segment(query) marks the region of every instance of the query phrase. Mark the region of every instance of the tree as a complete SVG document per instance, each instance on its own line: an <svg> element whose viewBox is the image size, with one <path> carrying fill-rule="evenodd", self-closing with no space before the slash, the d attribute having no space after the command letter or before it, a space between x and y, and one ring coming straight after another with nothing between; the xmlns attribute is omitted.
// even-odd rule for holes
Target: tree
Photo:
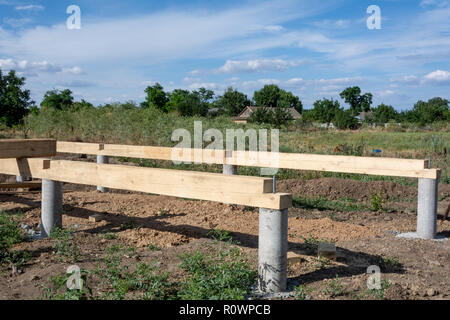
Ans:
<svg viewBox="0 0 450 320"><path fill-rule="evenodd" d="M158 83L156 83L156 84L152 86L148 86L145 90L146 95L147 93L146 101L141 104L141 107L145 108L149 108L150 107L158 109L164 112L168 112L167 108L166 107L166 103L168 102L168 98L166 93L164 92L164 88Z"/></svg>
<svg viewBox="0 0 450 320"><path fill-rule="evenodd" d="M351 110L345 110L341 108L337 112L333 120L333 123L337 129L356 129L358 126L358 121L352 114Z"/></svg>
<svg viewBox="0 0 450 320"><path fill-rule="evenodd" d="M72 110L77 111L86 108L90 108L90 109L94 108L94 105L92 103L88 102L83 99L79 102L74 102L72 106Z"/></svg>
<svg viewBox="0 0 450 320"><path fill-rule="evenodd" d="M430 99L426 102L419 100L414 106L413 110L408 112L406 116L409 121L418 123L421 125L429 124L438 121L449 121L448 115L450 109L448 100L438 97Z"/></svg>
<svg viewBox="0 0 450 320"><path fill-rule="evenodd" d="M314 108L313 108L311 116L313 120L323 123L327 123L327 124L331 123L334 119L337 113L341 108L339 102L332 99L330 100L325 98L321 100L317 100L314 104Z"/></svg>
<svg viewBox="0 0 450 320"><path fill-rule="evenodd" d="M303 109L303 105L298 96L295 96L290 92L283 90L281 90L280 97L280 101L279 99L278 105L288 108L293 108L302 115Z"/></svg>
<svg viewBox="0 0 450 320"><path fill-rule="evenodd" d="M276 107L278 104L281 97L281 90L277 85L273 84L269 85L265 85L262 89L254 92L253 100L254 100L256 106L263 107Z"/></svg>
<svg viewBox="0 0 450 320"><path fill-rule="evenodd" d="M15 70L12 70L4 76L0 68L0 122L8 126L11 126L20 123L24 116L28 114L30 107L35 103L31 99L31 95L29 90L24 90L23 88L26 78L16 76Z"/></svg>
<svg viewBox="0 0 450 320"><path fill-rule="evenodd" d="M197 91L189 92L188 90L176 89L172 92L169 95L168 101L165 108L169 111L177 111L179 115L184 116L206 116L210 105L209 100L213 99L214 94L211 90L202 90L202 88Z"/></svg>
<svg viewBox="0 0 450 320"><path fill-rule="evenodd" d="M260 107L250 115L249 122L261 124L264 123L270 124L278 128L282 126L287 124L289 121L293 120L292 116L288 108L280 106L275 107Z"/></svg>
<svg viewBox="0 0 450 320"><path fill-rule="evenodd" d="M399 116L398 112L391 106L390 105L380 104L376 109L375 107L372 111L371 121L380 124L388 123L391 120L398 120Z"/></svg>
<svg viewBox="0 0 450 320"><path fill-rule="evenodd" d="M363 95L361 95L361 89L357 86L353 87L349 87L340 93L340 97L346 101L350 106L351 114L356 117L360 112L364 111L366 112L370 111L371 106L373 97L371 93L366 93Z"/></svg>
<svg viewBox="0 0 450 320"><path fill-rule="evenodd" d="M292 93L279 88L276 84L269 85L265 85L260 91L255 91L253 99L256 106L263 107L274 107L280 106L286 108L294 108L300 113L302 113L303 107L302 103L298 97L293 95Z"/></svg>
<svg viewBox="0 0 450 320"><path fill-rule="evenodd" d="M237 116L243 109L251 104L250 100L248 99L246 95L238 91L233 89L232 87L228 87L224 94L216 99L215 104L219 109L221 113L223 113L229 116Z"/></svg>
<svg viewBox="0 0 450 320"><path fill-rule="evenodd" d="M41 107L44 108L60 110L68 110L73 106L74 100L72 93L69 89L67 89L60 91L55 89L46 92L43 99L41 103Z"/></svg>

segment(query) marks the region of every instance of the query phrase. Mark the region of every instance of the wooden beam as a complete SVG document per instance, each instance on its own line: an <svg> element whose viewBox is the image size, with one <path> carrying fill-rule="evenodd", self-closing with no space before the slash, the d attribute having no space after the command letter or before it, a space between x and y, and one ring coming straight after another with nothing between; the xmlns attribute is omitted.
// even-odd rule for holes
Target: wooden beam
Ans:
<svg viewBox="0 0 450 320"><path fill-rule="evenodd" d="M33 182L26 182L6 183L0 183L0 189L37 189L41 188L41 182L39 181L35 181Z"/></svg>
<svg viewBox="0 0 450 320"><path fill-rule="evenodd" d="M45 157L56 156L56 140L50 139L0 139L0 159L13 158L22 158Z"/></svg>
<svg viewBox="0 0 450 320"><path fill-rule="evenodd" d="M57 142L57 151L63 153L97 154L109 156L164 160L173 160L176 154L176 160L181 159L188 162L196 162L212 164L227 164L232 165L290 169L361 174L436 179L438 169L428 169L428 160L388 158L344 156L288 153L279 153L244 151L234 151L231 155L221 150L178 149L174 148L145 146L105 145L86 143Z"/></svg>
<svg viewBox="0 0 450 320"><path fill-rule="evenodd" d="M119 189L158 194L186 198L237 204L279 210L289 208L292 204L292 198L290 194L280 193L272 194L272 180L267 178L240 176L230 176L212 173L162 169L148 168L69 161L50 161L50 167L43 159L25 159L30 175L36 178L79 184L92 185L101 185L108 188ZM15 175L19 175L20 169L17 161L9 159L0 161L0 173Z"/></svg>

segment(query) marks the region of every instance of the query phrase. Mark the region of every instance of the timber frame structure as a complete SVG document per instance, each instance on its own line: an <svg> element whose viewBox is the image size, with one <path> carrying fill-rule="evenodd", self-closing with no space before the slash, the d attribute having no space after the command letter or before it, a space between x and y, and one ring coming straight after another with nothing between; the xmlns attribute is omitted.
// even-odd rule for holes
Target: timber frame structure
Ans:
<svg viewBox="0 0 450 320"><path fill-rule="evenodd" d="M97 186L99 191L106 192L106 188L119 189L148 193L242 205L260 208L259 223L259 246L258 271L259 289L264 292L280 292L286 290L287 280L287 236L288 210L292 205L292 195L287 193L276 193L272 178L237 176L237 166L267 167L274 168L406 177L419 178L419 191L417 225L417 232L398 236L410 238L436 239L437 195L440 169L429 169L430 163L426 160L383 158L284 153L277 153L275 162L260 161L274 154L269 152L182 149L161 147L69 142L62 142L49 139L37 139L35 140L0 140L0 174L14 175L18 177L30 177L42 179L42 216L41 231L44 236L48 236L54 227L62 227L62 182ZM223 174L152 168L147 168L108 164L108 157L124 157L172 161L175 156L187 162L223 165ZM92 163L51 159L58 153L69 153L97 155L97 163ZM22 186L28 185L22 181Z"/></svg>

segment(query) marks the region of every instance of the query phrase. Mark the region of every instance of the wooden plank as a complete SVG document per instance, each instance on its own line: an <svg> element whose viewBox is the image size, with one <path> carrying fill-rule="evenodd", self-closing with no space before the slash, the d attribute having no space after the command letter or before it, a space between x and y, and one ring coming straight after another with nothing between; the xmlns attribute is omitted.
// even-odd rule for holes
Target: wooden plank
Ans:
<svg viewBox="0 0 450 320"><path fill-rule="evenodd" d="M79 184L92 185L101 185L108 188L120 189L194 199L205 200L281 210L292 206L292 198L290 194L280 193L272 194L272 180L267 178L240 176L229 176L221 174L187 171L134 167L119 165L112 165L70 161L51 161L49 166L43 159L22 159L28 164L20 166L27 167L30 175L36 178ZM12 159L0 160L0 173L18 175L20 170L18 162Z"/></svg>
<svg viewBox="0 0 450 320"><path fill-rule="evenodd" d="M215 164L228 164L233 165L304 170L361 174L436 179L437 175L436 169L428 169L428 160L367 157L303 154L259 152L245 151L236 151L230 155L222 150L179 149L163 147L140 146L104 145L102 151L99 144L94 144L63 142L58 142L57 147L58 152L73 153L96 154L125 157L161 160L174 160L173 155L178 155L176 159L181 159L185 161ZM186 158L182 158L183 152Z"/></svg>
<svg viewBox="0 0 450 320"><path fill-rule="evenodd" d="M21 189L19 188L28 189L36 189L41 188L41 182L37 181L33 182L26 182L6 183L0 183L0 189Z"/></svg>
<svg viewBox="0 0 450 320"><path fill-rule="evenodd" d="M22 158L45 157L56 156L56 140L52 139L0 139L0 159L15 158Z"/></svg>

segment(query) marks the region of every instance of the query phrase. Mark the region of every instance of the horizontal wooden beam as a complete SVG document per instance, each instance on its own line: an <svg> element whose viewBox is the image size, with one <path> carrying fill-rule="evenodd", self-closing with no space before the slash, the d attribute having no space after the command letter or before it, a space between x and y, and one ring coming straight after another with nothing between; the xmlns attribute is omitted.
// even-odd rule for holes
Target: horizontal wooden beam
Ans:
<svg viewBox="0 0 450 320"><path fill-rule="evenodd" d="M163 160L181 160L194 163L221 164L260 167L332 172L362 174L437 179L439 169L428 169L428 160L369 157L342 156L330 155L261 152L247 151L235 151L230 154L222 150L192 149L182 149L163 147L118 145L106 144L62 142L57 142L57 151L61 153L96 154L110 156Z"/></svg>
<svg viewBox="0 0 450 320"><path fill-rule="evenodd" d="M45 157L50 157L56 155L56 140L52 139L0 139L0 159L13 158L22 158Z"/></svg>
<svg viewBox="0 0 450 320"><path fill-rule="evenodd" d="M40 159L23 159L19 161L12 159L0 160L0 174L22 175L25 167L28 171L26 175L36 178L86 185L100 185L108 188L119 189L187 198L237 204L279 210L292 206L292 198L290 194L280 193L272 194L272 180L267 178L240 176L229 176L221 174L201 172L148 168L69 161L51 161Z"/></svg>
<svg viewBox="0 0 450 320"><path fill-rule="evenodd" d="M41 188L41 182L39 181L35 181L31 182L26 182L6 183L0 183L0 190L3 189L36 189Z"/></svg>

